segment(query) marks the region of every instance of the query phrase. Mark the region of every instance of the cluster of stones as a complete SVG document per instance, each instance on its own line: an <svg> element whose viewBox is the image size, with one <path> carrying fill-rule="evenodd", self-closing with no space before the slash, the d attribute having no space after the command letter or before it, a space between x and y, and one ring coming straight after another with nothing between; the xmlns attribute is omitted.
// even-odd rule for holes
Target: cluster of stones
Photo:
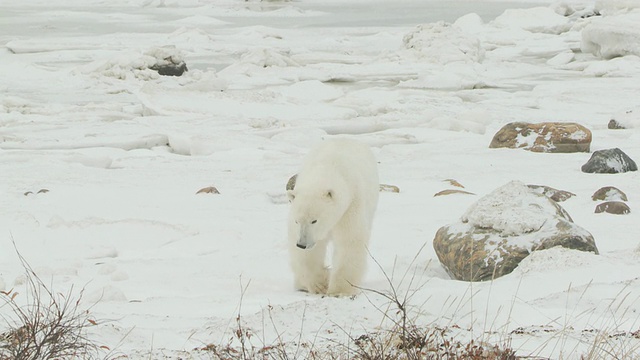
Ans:
<svg viewBox="0 0 640 360"><path fill-rule="evenodd" d="M455 223L441 227L435 235L433 246L440 261L452 278L465 281L482 281L494 279L513 271L524 258L534 251L560 246L571 249L598 253L594 238L589 232L574 223L570 216L558 203L573 197L573 193L540 185L528 185L515 181L509 183L480 199ZM489 148L518 148L534 152L559 153L590 152L592 132L581 124L550 122L533 124L521 122L514 122L506 125L496 133ZM590 158L580 169L585 173L614 174L637 170L636 163L619 148L594 151ZM605 187L593 193L592 200L601 201L596 208L595 213L628 214L630 210L626 203L627 195L615 187ZM620 123L611 122L608 128L621 128Z"/></svg>
<svg viewBox="0 0 640 360"><path fill-rule="evenodd" d="M496 133L490 144L489 148L520 148L534 152L557 153L589 152L592 139L592 132L581 124L569 123L547 122L534 124L521 122L508 123ZM587 162L582 167L582 171L588 173L620 173L630 171L637 171L637 165L628 155L618 148L595 151Z"/></svg>
<svg viewBox="0 0 640 360"><path fill-rule="evenodd" d="M631 211L629 207L626 203L628 200L627 195L622 191L615 187L607 186L596 191L592 196L592 200L597 201L604 201L596 206L595 213L603 213L603 212L612 214L621 215L627 214Z"/></svg>

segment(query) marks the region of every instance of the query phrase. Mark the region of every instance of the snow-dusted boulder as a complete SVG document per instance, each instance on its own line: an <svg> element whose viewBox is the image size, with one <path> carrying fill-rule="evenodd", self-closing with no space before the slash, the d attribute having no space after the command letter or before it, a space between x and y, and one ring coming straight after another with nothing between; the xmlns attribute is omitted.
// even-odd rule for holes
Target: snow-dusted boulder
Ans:
<svg viewBox="0 0 640 360"><path fill-rule="evenodd" d="M557 202L562 202L576 195L568 191L556 189L548 186L542 185L528 185L533 191L539 194L544 195Z"/></svg>
<svg viewBox="0 0 640 360"><path fill-rule="evenodd" d="M619 201L607 201L596 206L595 213L601 213L605 212L610 214L619 215L624 215L629 214L631 210L627 204L623 202Z"/></svg>
<svg viewBox="0 0 640 360"><path fill-rule="evenodd" d="M497 278L513 271L522 259L534 251L560 246L572 249L599 253L594 240L589 232L575 224L567 212L557 203L545 196L537 193L522 182L512 181L481 198L468 209L458 222L440 228L436 234L433 245L439 260L453 279L468 281L483 281Z"/></svg>
<svg viewBox="0 0 640 360"><path fill-rule="evenodd" d="M495 26L510 29L520 29L535 33L540 33L559 34L570 30L571 26L570 20L564 16L558 14L552 8L546 7L537 7L526 9L508 9L491 23Z"/></svg>
<svg viewBox="0 0 640 360"><path fill-rule="evenodd" d="M565 123L549 122L533 124L521 122L516 122L507 124L496 133L491 142L490 148L522 148L534 152L564 153L579 152L589 152L592 138L591 131L585 127L576 123Z"/></svg>
<svg viewBox="0 0 640 360"><path fill-rule="evenodd" d="M484 50L481 45L481 41L475 36L462 30L462 29L445 22L438 22L420 25L404 36L403 41L406 48L411 50L418 56L429 62L444 64L455 62L481 62L484 58Z"/></svg>
<svg viewBox="0 0 640 360"><path fill-rule="evenodd" d="M581 51L591 53L597 56L605 59L609 59L621 56L630 55L636 55L640 56L640 11L632 14L626 14L602 17L593 19L582 31Z"/></svg>
<svg viewBox="0 0 640 360"><path fill-rule="evenodd" d="M110 77L124 80L132 77L143 80L157 79L160 75L179 76L188 70L181 54L181 51L172 46L151 48L144 53L134 52L122 53L116 57L104 60L100 60L83 66L79 69L83 73L89 75Z"/></svg>
<svg viewBox="0 0 640 360"><path fill-rule="evenodd" d="M622 173L632 171L637 171L638 169L636 164L628 155L618 148L611 149L599 150L594 152L588 162L583 165L581 169L583 172L590 173L603 173L607 174Z"/></svg>
<svg viewBox="0 0 640 360"><path fill-rule="evenodd" d="M181 76L186 71L188 71L186 64L180 51L172 46L167 47L159 47L148 50L144 55L149 62L148 67L152 70L157 71L159 75L168 76Z"/></svg>
<svg viewBox="0 0 640 360"><path fill-rule="evenodd" d="M617 188L612 186L607 186L601 188L595 192L592 196L592 200L597 201L601 200L606 201L628 201L627 195L624 192Z"/></svg>

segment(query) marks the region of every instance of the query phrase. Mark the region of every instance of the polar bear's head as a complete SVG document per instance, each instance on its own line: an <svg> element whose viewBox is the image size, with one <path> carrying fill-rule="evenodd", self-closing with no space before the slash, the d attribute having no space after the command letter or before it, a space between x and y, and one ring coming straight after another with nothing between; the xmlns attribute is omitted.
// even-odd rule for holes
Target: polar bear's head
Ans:
<svg viewBox="0 0 640 360"><path fill-rule="evenodd" d="M292 233L296 235L296 246L301 249L311 249L317 242L326 240L330 232L340 220L348 207L349 200L347 194L341 194L332 189L306 191L303 189L296 189L288 191L289 200L291 204L290 215L290 223Z"/></svg>

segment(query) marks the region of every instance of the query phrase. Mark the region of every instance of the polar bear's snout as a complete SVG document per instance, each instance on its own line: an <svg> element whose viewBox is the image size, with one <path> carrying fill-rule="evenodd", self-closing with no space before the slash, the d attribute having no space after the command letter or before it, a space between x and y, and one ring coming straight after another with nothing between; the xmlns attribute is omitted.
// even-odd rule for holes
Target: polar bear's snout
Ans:
<svg viewBox="0 0 640 360"><path fill-rule="evenodd" d="M299 239L298 240L296 244L297 247L301 249L311 249L314 245L315 243L308 234L308 232L306 228L306 226L301 226Z"/></svg>

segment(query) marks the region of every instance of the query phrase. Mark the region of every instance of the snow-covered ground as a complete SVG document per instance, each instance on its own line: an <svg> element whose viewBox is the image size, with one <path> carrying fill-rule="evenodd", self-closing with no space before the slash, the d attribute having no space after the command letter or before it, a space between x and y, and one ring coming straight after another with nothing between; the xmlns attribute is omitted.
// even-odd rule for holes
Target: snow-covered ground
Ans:
<svg viewBox="0 0 640 360"><path fill-rule="evenodd" d="M629 0L575 3L394 1L372 2L359 0L268 2L225 0L70 0L62 1L0 1L0 290L25 291L23 271L11 242L54 291L84 288L83 302L101 323L91 329L92 337L132 358L208 358L208 354L190 350L210 344L225 344L232 335L240 303L243 323L255 333L254 344L272 344L278 336L292 347L301 339L321 348L380 327L387 301L369 291L354 298L321 297L293 291L286 246L286 183L311 145L325 137L342 135L370 143L378 159L381 182L398 186L401 193L382 192L370 248L372 258L364 287L382 291L390 289L385 272L402 294L410 292L417 322L459 329L459 336L499 342L509 338L517 354L575 358L588 352L601 330L607 333L606 343L640 357L634 332L640 328L640 175L636 172L612 175L585 174L579 170L591 154L545 154L487 147L496 131L507 122L572 121L588 127L593 133L592 151L617 147L639 162L640 2ZM512 180L564 189L577 195L561 204L576 222L593 234L601 255L556 249L530 255L513 273L489 283L469 283L451 280L438 261L431 243L438 228L456 221L479 197ZM593 192L610 184L629 195L630 215L594 214ZM185 61L189 69L182 77L163 77L147 68L168 55ZM445 179L455 179L475 195L432 196L452 186ZM609 130L606 125L615 114L624 114L628 130ZM195 194L205 186L215 186L221 194Z"/></svg>

